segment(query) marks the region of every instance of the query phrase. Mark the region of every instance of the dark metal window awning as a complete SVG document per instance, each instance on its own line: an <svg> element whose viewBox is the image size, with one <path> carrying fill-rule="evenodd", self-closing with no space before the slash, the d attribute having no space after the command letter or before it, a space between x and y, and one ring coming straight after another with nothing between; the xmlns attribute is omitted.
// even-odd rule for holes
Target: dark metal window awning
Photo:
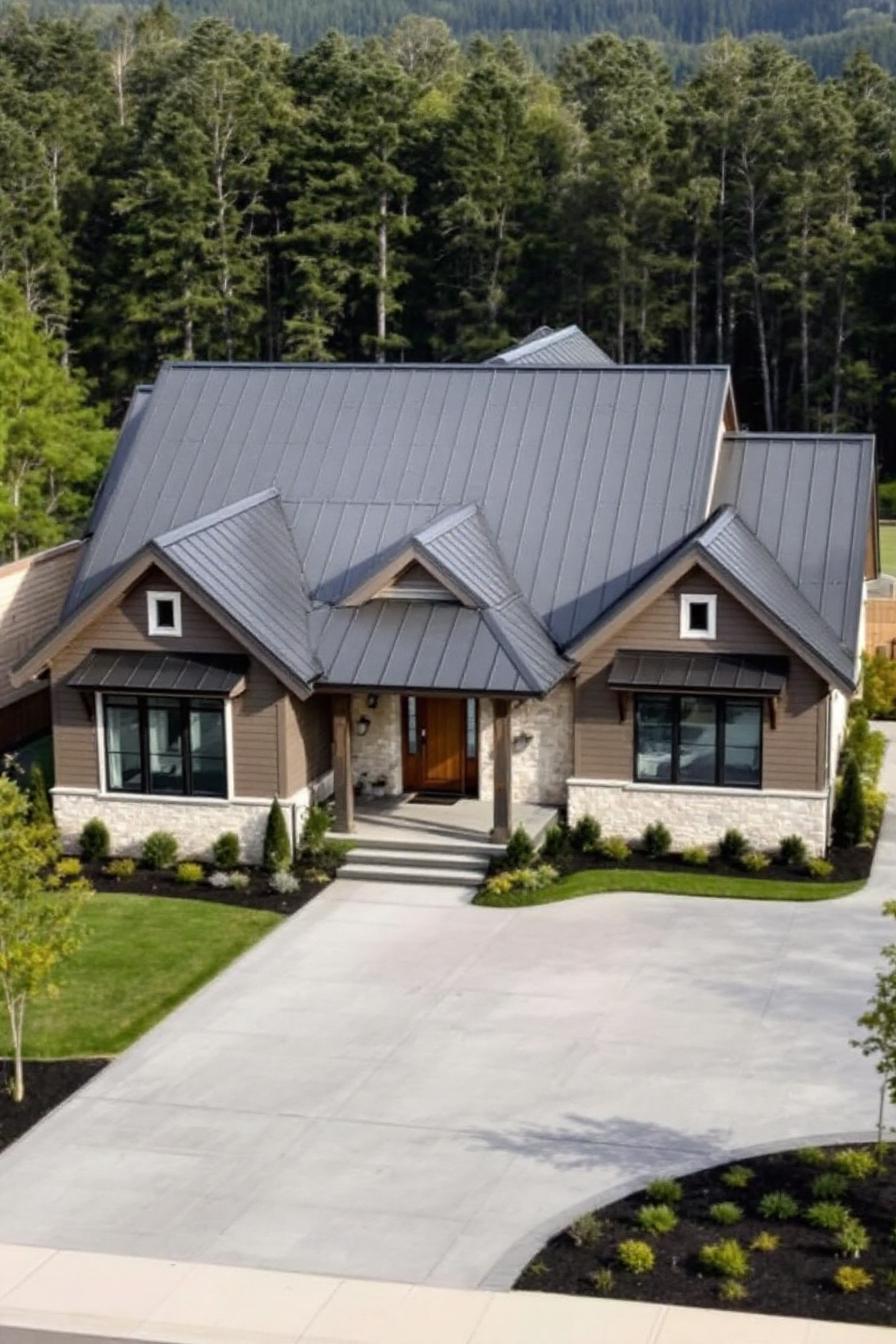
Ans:
<svg viewBox="0 0 896 1344"><path fill-rule="evenodd" d="M244 656L154 653L104 650L95 650L68 676L67 685L80 690L101 690L117 692L238 696L245 690L248 659Z"/></svg>
<svg viewBox="0 0 896 1344"><path fill-rule="evenodd" d="M617 654L609 673L608 685L617 690L658 690L721 693L776 697L783 691L787 680L788 660L784 657L731 654L694 654L638 651L622 651Z"/></svg>

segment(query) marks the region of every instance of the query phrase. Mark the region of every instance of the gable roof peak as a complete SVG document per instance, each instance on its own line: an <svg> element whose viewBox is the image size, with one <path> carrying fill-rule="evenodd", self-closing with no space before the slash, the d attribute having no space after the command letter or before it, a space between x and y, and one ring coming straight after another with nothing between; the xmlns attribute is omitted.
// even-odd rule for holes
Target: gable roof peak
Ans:
<svg viewBox="0 0 896 1344"><path fill-rule="evenodd" d="M208 513L152 538L151 544L163 549L209 528L214 527L255 507L274 499L279 499L279 488L272 487L233 503Z"/></svg>

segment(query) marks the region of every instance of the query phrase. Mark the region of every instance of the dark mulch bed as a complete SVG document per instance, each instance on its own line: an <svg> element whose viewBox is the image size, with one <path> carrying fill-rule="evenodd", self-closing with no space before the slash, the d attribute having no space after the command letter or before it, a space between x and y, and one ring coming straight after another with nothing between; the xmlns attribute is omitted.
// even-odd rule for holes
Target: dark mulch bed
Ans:
<svg viewBox="0 0 896 1344"><path fill-rule="evenodd" d="M171 872L138 868L132 876L120 879L114 879L104 874L101 865L84 865L84 872L94 889L101 892L123 893L205 901L290 915L300 909L322 890L326 883L302 882L298 890L290 895L278 895L270 890L268 873L259 869L245 869L250 879L249 886L243 890L211 887L207 881L190 885L177 882Z"/></svg>
<svg viewBox="0 0 896 1344"><path fill-rule="evenodd" d="M758 874L750 874L744 868L727 864L714 855L707 865L698 868L684 863L679 854L670 854L661 859L651 859L640 852L635 852L628 866L633 869L672 872L684 871L735 877L756 876L765 880L776 880L815 883L819 881L801 868L772 863ZM876 845L876 838L874 843L846 849L831 849L826 856L835 868L829 879L833 882L864 881L869 877ZM599 855L570 852L558 862L551 861L562 875L594 868L616 868L620 865L611 859L604 859Z"/></svg>
<svg viewBox="0 0 896 1344"><path fill-rule="evenodd" d="M577 1247L566 1232L554 1237L528 1265L514 1286L518 1289L596 1297L598 1293L586 1277L600 1267L611 1267L615 1279L611 1297L705 1308L717 1308L867 1324L892 1325L896 1319L896 1288L886 1287L886 1272L896 1268L896 1145L890 1145L886 1172L864 1181L853 1181L841 1200L864 1225L871 1238L871 1249L857 1260L839 1258L832 1234L816 1230L799 1218L791 1222L764 1221L758 1214L759 1199L770 1191L785 1190L797 1199L802 1210L815 1201L810 1191L812 1180L828 1167L810 1167L792 1152L744 1160L756 1175L746 1190L730 1190L719 1179L730 1163L681 1179L684 1196L676 1207L680 1221L675 1231L659 1237L648 1237L637 1224L636 1213L647 1200L643 1191L595 1212L607 1224L593 1247ZM746 1247L761 1230L781 1237L776 1251L751 1253L746 1300L731 1305L719 1300L719 1280L702 1273L696 1257L701 1245L733 1237ZM648 1241L657 1254L653 1272L638 1277L620 1268L614 1257L618 1242L630 1238ZM874 1276L873 1288L846 1295L830 1282L835 1269L844 1264L861 1266ZM745 1218L734 1226L722 1227L707 1217L710 1205L724 1201L736 1202L745 1212Z"/></svg>
<svg viewBox="0 0 896 1344"><path fill-rule="evenodd" d="M7 1086L12 1067L10 1060L2 1059L0 1063L0 1152L6 1147L98 1073L108 1061L104 1059L90 1059L25 1062L25 1099L17 1104L11 1099Z"/></svg>

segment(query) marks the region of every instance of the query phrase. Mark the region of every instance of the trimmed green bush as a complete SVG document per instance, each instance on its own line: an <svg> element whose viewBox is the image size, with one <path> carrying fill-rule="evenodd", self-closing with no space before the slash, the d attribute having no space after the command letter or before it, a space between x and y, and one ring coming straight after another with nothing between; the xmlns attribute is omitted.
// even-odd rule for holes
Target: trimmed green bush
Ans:
<svg viewBox="0 0 896 1344"><path fill-rule="evenodd" d="M704 867L708 865L711 857L708 849L703 846L693 846L683 850L681 854L682 861L689 866L698 867Z"/></svg>
<svg viewBox="0 0 896 1344"><path fill-rule="evenodd" d="M795 1151L795 1155L798 1161L807 1166L814 1167L819 1167L826 1166L830 1159L830 1155L828 1151L820 1147L814 1146L808 1146Z"/></svg>
<svg viewBox="0 0 896 1344"><path fill-rule="evenodd" d="M811 1205L806 1211L806 1220L812 1226L828 1232L839 1232L850 1219L850 1213L846 1206L841 1203L833 1201L820 1201Z"/></svg>
<svg viewBox="0 0 896 1344"><path fill-rule="evenodd" d="M632 850L622 836L615 835L601 841L599 848L602 857L618 864L626 863L631 858Z"/></svg>
<svg viewBox="0 0 896 1344"><path fill-rule="evenodd" d="M766 1231L762 1231L755 1236L751 1242L749 1248L752 1251L763 1253L771 1253L778 1249L780 1245L780 1236Z"/></svg>
<svg viewBox="0 0 896 1344"><path fill-rule="evenodd" d="M840 1173L853 1180L865 1180L875 1175L878 1170L878 1162L874 1153L866 1148L845 1148L836 1151L831 1158L831 1165Z"/></svg>
<svg viewBox="0 0 896 1344"><path fill-rule="evenodd" d="M759 1211L762 1217L770 1220L785 1221L795 1218L799 1213L799 1204L789 1193L782 1191L774 1191L763 1196L759 1203Z"/></svg>
<svg viewBox="0 0 896 1344"><path fill-rule="evenodd" d="M54 821L50 798L42 768L38 763L34 762L29 769L27 790L28 794L31 820L36 824L53 824Z"/></svg>
<svg viewBox="0 0 896 1344"><path fill-rule="evenodd" d="M837 1200L848 1190L850 1182L847 1176L839 1172L831 1171L821 1173L812 1181L811 1192L815 1200Z"/></svg>
<svg viewBox="0 0 896 1344"><path fill-rule="evenodd" d="M761 872L770 866L770 859L764 854L759 851L753 850L748 850L741 856L740 865L744 870L754 874Z"/></svg>
<svg viewBox="0 0 896 1344"><path fill-rule="evenodd" d="M292 852L289 835L284 814L278 799L274 799L270 808L266 828L263 851L264 866L270 873L289 868L292 860Z"/></svg>
<svg viewBox="0 0 896 1344"><path fill-rule="evenodd" d="M636 1216L639 1227L644 1231L656 1236L666 1234L674 1230L678 1223L678 1217L670 1205L663 1203L644 1204L639 1210Z"/></svg>
<svg viewBox="0 0 896 1344"><path fill-rule="evenodd" d="M744 1284L736 1279L730 1278L722 1280L718 1289L718 1296L720 1300L727 1302L737 1302L745 1300L748 1296L747 1290Z"/></svg>
<svg viewBox="0 0 896 1344"><path fill-rule="evenodd" d="M535 849L532 841L524 827L520 825L515 828L508 841L504 857L504 862L508 868L517 869L528 867L532 864L535 856Z"/></svg>
<svg viewBox="0 0 896 1344"><path fill-rule="evenodd" d="M698 1257L700 1265L709 1273L725 1279L739 1280L747 1277L750 1267L748 1253L736 1239L728 1239L717 1242L704 1244L699 1250Z"/></svg>
<svg viewBox="0 0 896 1344"><path fill-rule="evenodd" d="M204 877L204 871L202 866L199 862L185 861L178 864L175 873L175 878L178 883L184 885L195 885L201 882Z"/></svg>
<svg viewBox="0 0 896 1344"><path fill-rule="evenodd" d="M154 870L164 870L173 868L177 860L178 852L178 844L176 838L170 833L162 830L151 833L147 838L142 846L141 855L142 863L147 867Z"/></svg>
<svg viewBox="0 0 896 1344"><path fill-rule="evenodd" d="M82 864L81 860L75 857L63 857L56 862L54 869L55 876L62 880L74 879L80 877L82 873Z"/></svg>
<svg viewBox="0 0 896 1344"><path fill-rule="evenodd" d="M721 1182L730 1189L745 1189L754 1180L754 1172L748 1166L741 1164L735 1164L721 1174Z"/></svg>
<svg viewBox="0 0 896 1344"><path fill-rule="evenodd" d="M592 816L584 814L570 831L570 841L574 849L581 853L592 853L596 851L599 845L601 837L601 828L599 822Z"/></svg>
<svg viewBox="0 0 896 1344"><path fill-rule="evenodd" d="M709 1217L715 1222L724 1226L733 1225L743 1219L743 1211L740 1206L733 1202L723 1201L712 1205L709 1209Z"/></svg>
<svg viewBox="0 0 896 1344"><path fill-rule="evenodd" d="M226 872L238 866L240 859L240 838L235 832L224 832L216 838L212 847L213 856L216 867Z"/></svg>
<svg viewBox="0 0 896 1344"><path fill-rule="evenodd" d="M570 846L569 836L565 828L558 824L553 824L546 830L540 851L540 857L551 863L561 860L566 854Z"/></svg>
<svg viewBox="0 0 896 1344"><path fill-rule="evenodd" d="M118 881L129 878L136 872L137 866L136 861L129 857L112 859L102 870L105 875Z"/></svg>
<svg viewBox="0 0 896 1344"><path fill-rule="evenodd" d="M607 1227L606 1221L589 1212L576 1219L567 1229L567 1236L572 1243L579 1247L591 1247L597 1244Z"/></svg>
<svg viewBox="0 0 896 1344"><path fill-rule="evenodd" d="M653 1270L655 1263L654 1251L649 1244L641 1240L629 1239L620 1243L617 1248L617 1257L622 1267L631 1273L638 1276L646 1274Z"/></svg>
<svg viewBox="0 0 896 1344"><path fill-rule="evenodd" d="M662 857L670 851L672 844L672 837L670 831L660 820L647 826L643 834L642 841L643 849L648 858L657 859Z"/></svg>
<svg viewBox="0 0 896 1344"><path fill-rule="evenodd" d="M806 870L807 874L817 880L827 880L833 875L834 869L834 865L826 859L820 856L813 856L808 859L806 865Z"/></svg>
<svg viewBox="0 0 896 1344"><path fill-rule="evenodd" d="M835 1286L846 1294L864 1291L872 1287L874 1283L873 1275L863 1268L856 1266L840 1266L832 1276Z"/></svg>
<svg viewBox="0 0 896 1344"><path fill-rule="evenodd" d="M789 866L799 866L805 864L807 857L807 847L801 836L794 834L783 837L780 841L778 849L778 859L781 864Z"/></svg>
<svg viewBox="0 0 896 1344"><path fill-rule="evenodd" d="M107 825L100 818L92 818L83 826L79 839L79 848L82 859L87 863L103 861L109 857L110 837Z"/></svg>
<svg viewBox="0 0 896 1344"><path fill-rule="evenodd" d="M732 828L726 831L719 843L719 857L725 862L731 865L738 865L749 848L746 838L739 830Z"/></svg>
<svg viewBox="0 0 896 1344"><path fill-rule="evenodd" d="M676 1204L683 1198L683 1188L677 1180L670 1178L656 1178L648 1184L645 1191L646 1195L651 1202L657 1203Z"/></svg>
<svg viewBox="0 0 896 1344"><path fill-rule="evenodd" d="M615 1285L615 1278L612 1270L608 1267L600 1267L587 1276L588 1280L596 1293L602 1296L608 1296L613 1293Z"/></svg>
<svg viewBox="0 0 896 1344"><path fill-rule="evenodd" d="M832 816L832 832L834 845L841 848L848 848L859 844L864 840L866 825L866 810L860 770L857 759L852 755L848 755L838 790Z"/></svg>
<svg viewBox="0 0 896 1344"><path fill-rule="evenodd" d="M862 1223L854 1217L848 1215L836 1233L836 1240L838 1247L842 1254L857 1258L869 1249L871 1244L870 1236Z"/></svg>

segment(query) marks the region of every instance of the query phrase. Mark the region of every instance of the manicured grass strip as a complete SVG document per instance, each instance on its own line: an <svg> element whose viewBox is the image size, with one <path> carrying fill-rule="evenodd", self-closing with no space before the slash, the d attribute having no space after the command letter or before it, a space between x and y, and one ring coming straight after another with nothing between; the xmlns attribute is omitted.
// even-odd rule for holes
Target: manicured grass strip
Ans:
<svg viewBox="0 0 896 1344"><path fill-rule="evenodd" d="M884 573L896 576L896 524L891 525L881 525L880 534L881 567Z"/></svg>
<svg viewBox="0 0 896 1344"><path fill-rule="evenodd" d="M117 1054L281 921L277 914L207 902L102 892L91 899L86 915L87 936L79 952L59 971L59 995L54 999L36 1001L28 1010L25 1026L25 1054L32 1059ZM0 1053L9 1053L10 1045L5 1019L0 1022Z"/></svg>
<svg viewBox="0 0 896 1344"><path fill-rule="evenodd" d="M495 907L522 907L562 901L582 896L615 891L650 892L695 896L798 902L814 902L845 896L860 889L865 882L794 882L744 877L731 877L714 874L611 868L586 870L571 874L540 890L490 897L480 893L475 897L474 904Z"/></svg>

